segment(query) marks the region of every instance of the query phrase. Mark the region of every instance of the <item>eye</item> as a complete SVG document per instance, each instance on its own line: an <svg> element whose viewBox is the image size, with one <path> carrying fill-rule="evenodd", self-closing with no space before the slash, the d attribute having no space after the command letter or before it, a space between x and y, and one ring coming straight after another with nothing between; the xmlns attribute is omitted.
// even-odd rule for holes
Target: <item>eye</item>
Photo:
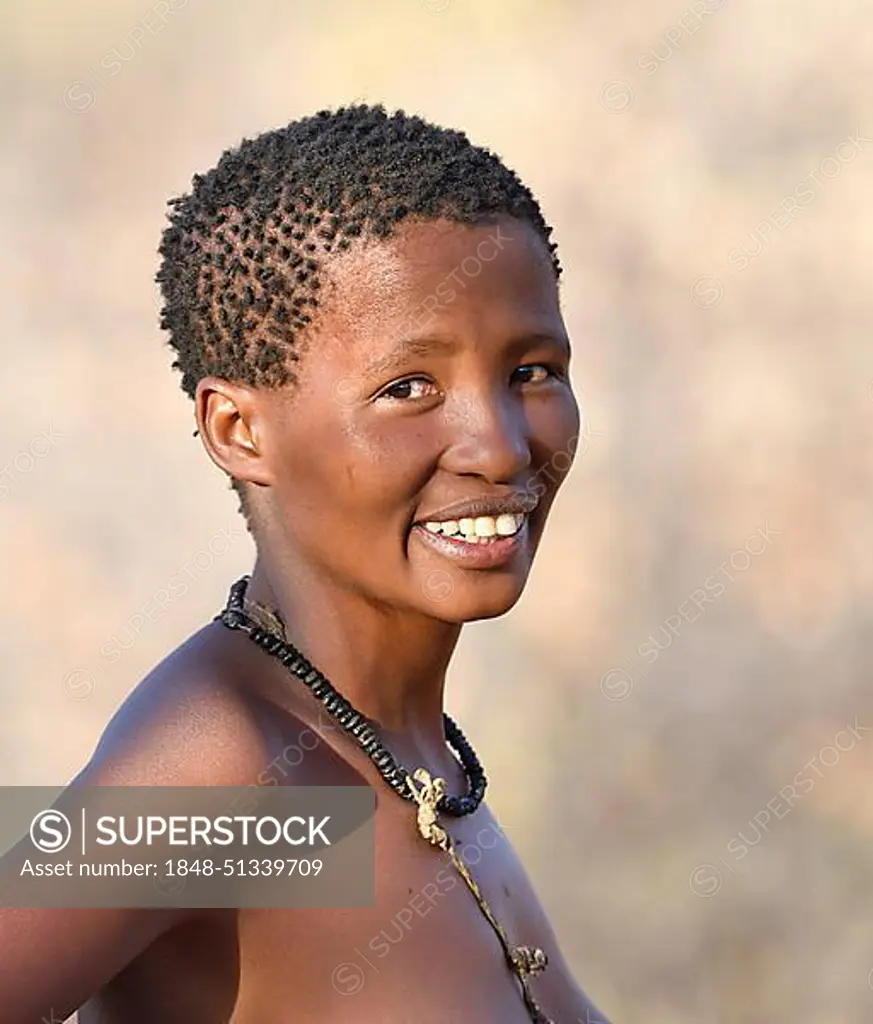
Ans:
<svg viewBox="0 0 873 1024"><path fill-rule="evenodd" d="M398 401L409 401L432 396L439 393L437 385L427 377L412 377L403 380L397 381L389 385L378 394L376 398L387 398Z"/></svg>
<svg viewBox="0 0 873 1024"><path fill-rule="evenodd" d="M544 383L551 379L563 379L561 373L557 367L552 366L545 364L531 364L517 367L513 374L513 379L522 384L537 384Z"/></svg>

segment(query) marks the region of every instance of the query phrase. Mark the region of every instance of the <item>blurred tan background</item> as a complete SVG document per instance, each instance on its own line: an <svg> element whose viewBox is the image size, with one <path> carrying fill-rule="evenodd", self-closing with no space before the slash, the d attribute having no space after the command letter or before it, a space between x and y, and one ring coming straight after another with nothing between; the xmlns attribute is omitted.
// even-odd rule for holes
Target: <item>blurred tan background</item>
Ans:
<svg viewBox="0 0 873 1024"><path fill-rule="evenodd" d="M863 1023L873 1019L873 797L873 707L869 624L873 592L873 357L867 333L873 311L873 114L870 90L873 23L863 0L756 3L751 0L321 0L317 2L80 0L73 4L13 1L0 34L3 330L0 519L2 534L0 784L64 783L85 763L110 715L145 672L221 607L229 584L252 565L252 547L223 478L204 455L157 322L156 250L166 202L240 139L326 106L366 99L420 113L495 149L537 193L560 246L577 387L588 422L583 452L557 505L528 593L507 619L468 627L453 672L449 702L490 769L492 802L522 853L582 984L616 1024ZM154 598L170 586L176 595L158 616Z"/></svg>

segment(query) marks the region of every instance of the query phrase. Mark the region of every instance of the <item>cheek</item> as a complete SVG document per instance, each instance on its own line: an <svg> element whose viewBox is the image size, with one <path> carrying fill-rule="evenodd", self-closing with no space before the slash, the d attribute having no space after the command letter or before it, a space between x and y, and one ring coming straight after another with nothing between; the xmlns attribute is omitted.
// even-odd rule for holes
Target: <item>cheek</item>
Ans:
<svg viewBox="0 0 873 1024"><path fill-rule="evenodd" d="M291 520L308 530L313 522L317 530L330 521L332 527L338 522L344 536L355 535L364 525L374 544L377 536L391 536L391 526L405 524L417 495L429 477L433 467L432 440L410 420L406 424L394 422L390 424L321 423L288 447L288 456L283 469L283 503ZM382 528L373 534L374 525Z"/></svg>
<svg viewBox="0 0 873 1024"><path fill-rule="evenodd" d="M573 393L568 390L546 402L538 403L536 407L529 410L529 422L537 466L549 467L551 478L562 478L569 471L575 453L581 445L580 431L581 421L579 409Z"/></svg>
<svg viewBox="0 0 873 1024"><path fill-rule="evenodd" d="M432 474L439 454L436 441L431 431L426 430L419 419L398 417L350 427L344 437L342 459L349 483L363 502L389 516L406 516L419 493Z"/></svg>

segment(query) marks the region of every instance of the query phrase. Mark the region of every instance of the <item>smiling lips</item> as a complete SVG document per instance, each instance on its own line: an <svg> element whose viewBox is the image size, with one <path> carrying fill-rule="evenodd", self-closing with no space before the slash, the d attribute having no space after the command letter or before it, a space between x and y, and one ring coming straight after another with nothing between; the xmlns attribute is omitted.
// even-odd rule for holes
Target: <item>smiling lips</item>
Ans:
<svg viewBox="0 0 873 1024"><path fill-rule="evenodd" d="M507 498L483 499L457 503L416 522L413 531L425 545L445 558L467 568L494 568L508 563L524 548L528 535L529 516L538 503L537 499L528 494L517 494Z"/></svg>

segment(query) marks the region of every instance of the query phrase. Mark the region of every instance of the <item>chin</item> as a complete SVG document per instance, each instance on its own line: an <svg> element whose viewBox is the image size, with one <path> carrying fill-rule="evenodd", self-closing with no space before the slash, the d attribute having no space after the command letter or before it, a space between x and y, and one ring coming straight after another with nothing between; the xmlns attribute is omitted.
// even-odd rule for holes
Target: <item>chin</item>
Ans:
<svg viewBox="0 0 873 1024"><path fill-rule="evenodd" d="M442 621L458 624L496 618L505 614L513 608L522 595L526 580L515 577L477 581L465 580L458 582L447 574L439 575L436 570L426 582L424 590L428 600L424 609L427 614Z"/></svg>

